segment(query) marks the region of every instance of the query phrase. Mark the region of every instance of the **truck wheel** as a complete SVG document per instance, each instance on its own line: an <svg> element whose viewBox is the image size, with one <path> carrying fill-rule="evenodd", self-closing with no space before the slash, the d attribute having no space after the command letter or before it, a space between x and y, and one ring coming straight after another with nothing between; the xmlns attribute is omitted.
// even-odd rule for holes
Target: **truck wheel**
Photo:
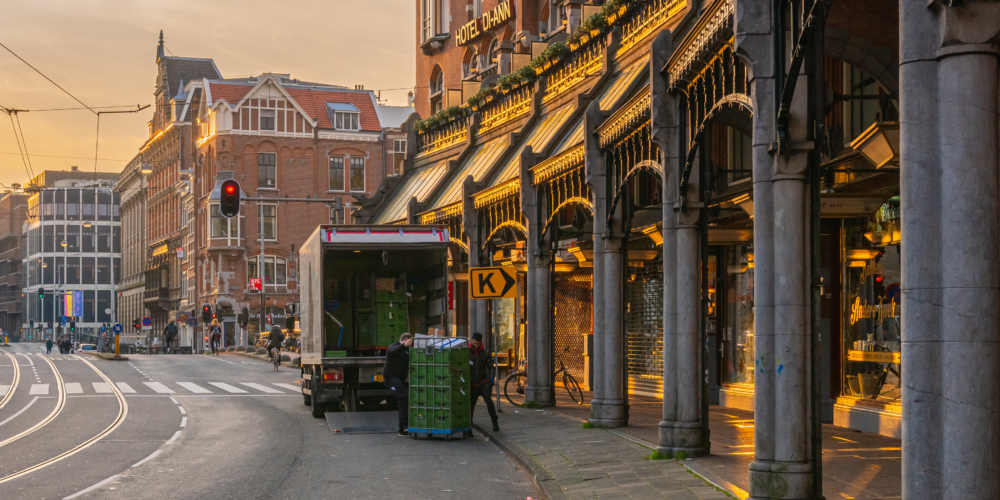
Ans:
<svg viewBox="0 0 1000 500"><path fill-rule="evenodd" d="M311 413L314 418L325 418L325 404L318 402L318 397L311 397ZM313 378L311 385L314 395L318 395L318 384L315 378Z"/></svg>

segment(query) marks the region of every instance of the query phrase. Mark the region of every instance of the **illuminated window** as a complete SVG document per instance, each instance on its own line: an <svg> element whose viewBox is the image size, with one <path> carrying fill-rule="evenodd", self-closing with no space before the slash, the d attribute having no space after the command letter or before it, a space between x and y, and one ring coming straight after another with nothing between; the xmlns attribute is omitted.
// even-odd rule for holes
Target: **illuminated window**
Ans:
<svg viewBox="0 0 1000 500"><path fill-rule="evenodd" d="M365 191L365 158L361 157L350 157L350 186L352 191Z"/></svg>
<svg viewBox="0 0 1000 500"><path fill-rule="evenodd" d="M344 157L331 157L329 160L329 191L343 191L345 183L344 162Z"/></svg>

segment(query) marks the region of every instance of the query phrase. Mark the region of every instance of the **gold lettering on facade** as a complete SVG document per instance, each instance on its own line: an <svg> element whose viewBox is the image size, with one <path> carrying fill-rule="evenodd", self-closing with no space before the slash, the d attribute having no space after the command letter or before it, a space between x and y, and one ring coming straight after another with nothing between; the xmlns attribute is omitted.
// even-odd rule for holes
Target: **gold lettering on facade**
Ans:
<svg viewBox="0 0 1000 500"><path fill-rule="evenodd" d="M512 17L512 6L510 0L505 0L498 5L493 9L484 13L480 17L473 20L458 28L455 33L456 44L460 46L465 45L478 38L485 32L495 27L508 20Z"/></svg>
<svg viewBox="0 0 1000 500"><path fill-rule="evenodd" d="M878 321L883 321L887 318L895 317L896 313L896 302L883 303L880 297L878 305L862 305L860 297L857 297L851 309L850 324L854 324L861 319L877 317Z"/></svg>

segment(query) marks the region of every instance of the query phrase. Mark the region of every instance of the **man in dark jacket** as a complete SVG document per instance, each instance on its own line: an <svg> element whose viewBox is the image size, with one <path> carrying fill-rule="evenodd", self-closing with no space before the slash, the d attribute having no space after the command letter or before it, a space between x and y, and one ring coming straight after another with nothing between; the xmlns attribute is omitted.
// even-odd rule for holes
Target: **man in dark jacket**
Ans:
<svg viewBox="0 0 1000 500"><path fill-rule="evenodd" d="M165 340L166 344L167 352L169 352L171 346L177 335L178 331L176 325L172 319L165 328L164 333Z"/></svg>
<svg viewBox="0 0 1000 500"><path fill-rule="evenodd" d="M491 355L482 341L482 333L472 333L469 352L470 368L470 394L471 400L470 411L473 415L479 398L483 398L493 425L493 431L499 431L498 418L490 390L493 384L490 378L493 367Z"/></svg>
<svg viewBox="0 0 1000 500"><path fill-rule="evenodd" d="M409 410L408 405L408 385L405 381L408 375L409 367L409 349L413 343L413 339L411 333L403 333L399 341L389 346L387 350L385 366L383 372L383 379L385 384L393 393L397 401L399 420L398 435L407 436Z"/></svg>

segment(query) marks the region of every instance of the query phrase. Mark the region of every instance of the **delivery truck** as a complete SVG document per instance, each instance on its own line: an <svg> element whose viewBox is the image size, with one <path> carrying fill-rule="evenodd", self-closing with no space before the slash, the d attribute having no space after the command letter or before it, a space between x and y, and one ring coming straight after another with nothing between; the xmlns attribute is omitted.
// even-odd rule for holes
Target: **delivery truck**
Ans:
<svg viewBox="0 0 1000 500"><path fill-rule="evenodd" d="M449 235L447 226L409 225L374 226L356 225L321 225L301 247L299 260L300 286L301 371L303 400L316 418L323 417L325 412L395 409L395 399L382 380L386 349L404 333L451 332L448 323L448 295Z"/></svg>

